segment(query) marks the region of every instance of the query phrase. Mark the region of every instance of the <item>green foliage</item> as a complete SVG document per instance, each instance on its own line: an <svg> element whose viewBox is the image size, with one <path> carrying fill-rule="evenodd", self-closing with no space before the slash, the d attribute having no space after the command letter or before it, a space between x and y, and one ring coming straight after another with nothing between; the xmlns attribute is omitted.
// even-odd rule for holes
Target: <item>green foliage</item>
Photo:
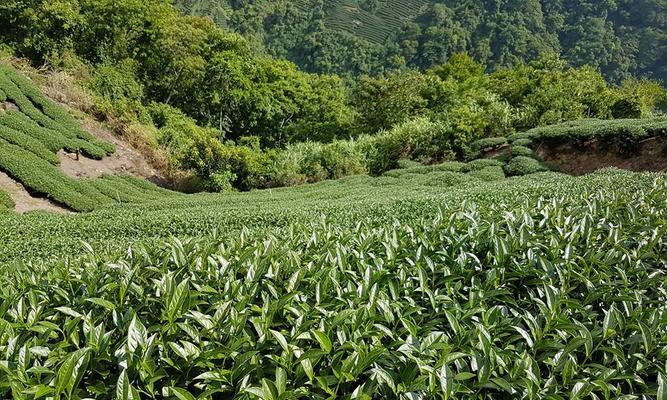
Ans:
<svg viewBox="0 0 667 400"><path fill-rule="evenodd" d="M587 118L611 118L611 108L613 101L613 92L599 72L589 67L569 68L564 61L553 55L547 55L527 65L520 65L514 68L502 69L492 74L490 81L491 90L513 107L516 118L513 124L516 129L520 130L572 120Z"/></svg>
<svg viewBox="0 0 667 400"><path fill-rule="evenodd" d="M40 141L29 135L0 124L0 137L9 143L16 145L35 154L36 156L45 160L55 165L59 165L59 160L56 154L55 154Z"/></svg>
<svg viewBox="0 0 667 400"><path fill-rule="evenodd" d="M234 189L233 182L237 180L237 175L230 171L213 172L209 178L210 182L208 189L213 192L229 192Z"/></svg>
<svg viewBox="0 0 667 400"><path fill-rule="evenodd" d="M373 174L378 174L396 167L399 160L405 158L416 160L425 163L446 159L450 159L454 157L455 136L447 124L440 121L435 121L423 117L409 120L403 123L396 125L393 129L370 136L359 137L358 144L366 156L367 170Z"/></svg>
<svg viewBox="0 0 667 400"><path fill-rule="evenodd" d="M14 209L15 205L15 204L12 198L8 193L3 190L0 189L0 211L4 212L9 211Z"/></svg>
<svg viewBox="0 0 667 400"><path fill-rule="evenodd" d="M46 195L57 202L79 211L92 211L96 206L96 202L77 191L77 182L66 176L50 163L27 151L0 138L0 168L34 192Z"/></svg>
<svg viewBox="0 0 667 400"><path fill-rule="evenodd" d="M519 145L513 144L511 147L511 155L514 157L522 156L535 158L539 157L537 155L531 148Z"/></svg>
<svg viewBox="0 0 667 400"><path fill-rule="evenodd" d="M466 164L465 171L477 171L482 170L486 168L493 167L502 167L506 164L501 161L492 159L479 158L481 159L476 159L471 161Z"/></svg>
<svg viewBox="0 0 667 400"><path fill-rule="evenodd" d="M0 327L0 396L20 398L38 393L67 399L160 397L213 399L218 397L243 398L397 398L408 396L464 398L474 393L483 398L528 397L537 390L545 396L568 398L583 391L597 398L663 394L664 390L665 295L662 291L667 190L663 175L606 171L580 178L550 173L489 183L475 180L464 189L444 188L436 183L458 175L444 172L375 183L375 178L358 177L295 189L224 195L198 195L142 206L125 206L78 216L2 216L3 247L21 245L25 255L35 255L48 246L51 255L85 250L79 257L67 260L16 262L0 270ZM59 234L35 244L20 237L47 230L57 225ZM154 238L190 232L199 237L184 240ZM77 237L107 239L105 244L82 245ZM150 242L129 246L128 238L152 238ZM26 229L6 237L4 231L20 224ZM53 246L67 239L76 242L75 248ZM229 230L202 236L219 226ZM325 213L325 219L313 218L315 211Z"/></svg>
<svg viewBox="0 0 667 400"><path fill-rule="evenodd" d="M667 99L667 91L657 82L646 80L629 79L624 81L621 86L616 89L616 99L610 110L614 118L641 118L651 116L655 111L656 107Z"/></svg>
<svg viewBox="0 0 667 400"><path fill-rule="evenodd" d="M539 172L547 171L548 169L544 166L536 159L528 156L516 156L510 160L504 168L505 173L509 176L520 176L527 175Z"/></svg>
<svg viewBox="0 0 667 400"><path fill-rule="evenodd" d="M347 74L372 74L403 67L426 69L440 64L462 52L466 52L494 70L534 59L545 53L560 52L569 63L577 66L590 65L603 71L605 76L615 81L633 76L648 76L667 82L667 71L662 55L667 51L667 31L664 27L665 5L658 1L624 2L597 2L590 0L577 3L528 1L486 2L479 0L462 3L421 0L379 1L341 0L258 0L251 2L224 0L177 0L177 6L192 14L213 16L219 24L246 35L272 55L290 58L308 71Z"/></svg>
<svg viewBox="0 0 667 400"><path fill-rule="evenodd" d="M0 87L6 94L8 99L16 105L23 114L44 128L51 130L64 137L67 141L80 146L79 151L92 158L100 159L114 151L113 145L98 140L89 133L82 129L73 117L44 96L35 85L8 65L0 63Z"/></svg>
<svg viewBox="0 0 667 400"><path fill-rule="evenodd" d="M120 116L138 114L142 108L142 102L144 95L144 91L143 87L136 79L136 67L131 62L127 61L117 66L110 64L102 64L96 67L91 77L86 83L89 88L101 96L102 100L96 104L98 113Z"/></svg>
<svg viewBox="0 0 667 400"><path fill-rule="evenodd" d="M416 167L420 167L423 165L420 163L412 160L406 159L399 159L397 163L398 168L403 169L411 168Z"/></svg>
<svg viewBox="0 0 667 400"><path fill-rule="evenodd" d="M472 170L469 174L469 176L479 179L486 182L498 181L504 179L505 175L503 167L499 166L489 166L481 169Z"/></svg>
<svg viewBox="0 0 667 400"><path fill-rule="evenodd" d="M503 137L489 137L474 141L469 145L469 149L466 153L466 159L474 159L480 157L484 151L488 149L493 150L499 147L503 146L507 144L507 138Z"/></svg>
<svg viewBox="0 0 667 400"><path fill-rule="evenodd" d="M596 139L606 141L616 141L629 144L634 144L645 138L654 136L663 137L667 137L667 117L654 117L656 118L638 119L598 120L587 120L575 121L544 127L537 128L530 130L527 134L536 140L547 140L559 142L564 142L581 143L592 139Z"/></svg>
<svg viewBox="0 0 667 400"><path fill-rule="evenodd" d="M533 144L533 140L529 138L525 137L517 139L516 139L511 142L512 146L522 146L529 147Z"/></svg>

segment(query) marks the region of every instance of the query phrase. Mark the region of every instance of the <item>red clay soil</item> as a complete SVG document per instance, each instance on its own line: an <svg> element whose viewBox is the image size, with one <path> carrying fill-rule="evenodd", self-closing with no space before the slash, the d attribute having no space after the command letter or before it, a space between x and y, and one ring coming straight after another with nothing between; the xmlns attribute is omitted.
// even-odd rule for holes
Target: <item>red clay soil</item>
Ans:
<svg viewBox="0 0 667 400"><path fill-rule="evenodd" d="M594 139L582 145L564 144L553 144L544 142L535 148L536 153L544 160L546 164L554 170L577 176L586 174L607 167L616 167L622 169L639 172L646 171L667 172L667 139L654 137L642 141L630 148L626 148L619 144L603 144Z"/></svg>

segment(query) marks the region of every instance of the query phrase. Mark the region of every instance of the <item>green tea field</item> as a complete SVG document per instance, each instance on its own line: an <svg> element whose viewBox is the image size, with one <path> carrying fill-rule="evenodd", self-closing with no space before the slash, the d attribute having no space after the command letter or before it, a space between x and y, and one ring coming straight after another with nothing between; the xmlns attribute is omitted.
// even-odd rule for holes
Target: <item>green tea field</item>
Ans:
<svg viewBox="0 0 667 400"><path fill-rule="evenodd" d="M135 177L107 175L92 179L75 178L62 173L57 155L63 148L90 159L104 159L116 149L84 130L72 115L48 99L17 71L0 64L0 102L10 107L0 113L0 170L32 196L67 208L68 213L15 212L15 194L0 190L0 397L10 399L265 399L667 399L667 174L660 172L665 154L656 148L665 135L665 118L606 122L587 120L472 142L465 161L449 161L428 165L402 160L400 167L377 176L357 175L294 187L230 193L180 194ZM600 145L611 137L615 143L653 152L622 158L626 164L644 169L641 159L651 160L656 173L605 168L578 176L550 171L556 146ZM591 152L589 162L620 161Z"/></svg>

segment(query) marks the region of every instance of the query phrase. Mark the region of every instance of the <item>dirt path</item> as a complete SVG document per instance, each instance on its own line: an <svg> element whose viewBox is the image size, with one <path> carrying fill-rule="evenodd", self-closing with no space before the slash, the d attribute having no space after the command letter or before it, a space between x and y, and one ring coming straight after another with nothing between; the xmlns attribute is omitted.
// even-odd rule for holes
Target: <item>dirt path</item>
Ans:
<svg viewBox="0 0 667 400"><path fill-rule="evenodd" d="M46 198L34 197L19 183L15 181L6 174L0 171L0 188L7 192L12 198L16 205L14 212L21 213L40 210L57 213L71 213L68 210L55 204Z"/></svg>

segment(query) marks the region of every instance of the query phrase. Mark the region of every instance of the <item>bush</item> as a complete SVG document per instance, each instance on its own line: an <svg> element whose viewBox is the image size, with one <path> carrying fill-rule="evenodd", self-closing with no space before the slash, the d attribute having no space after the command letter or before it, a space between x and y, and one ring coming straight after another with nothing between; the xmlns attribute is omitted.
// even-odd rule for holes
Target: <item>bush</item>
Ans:
<svg viewBox="0 0 667 400"><path fill-rule="evenodd" d="M323 146L319 154L319 163L327 172L327 178L336 179L346 176L353 175L368 174L365 164L365 157L354 141L344 141L338 140Z"/></svg>
<svg viewBox="0 0 667 400"><path fill-rule="evenodd" d="M54 165L59 165L59 158L52 152L40 141L32 137L21 132L5 126L0 125L0 137L8 142L21 147L26 150L30 151L30 152Z"/></svg>
<svg viewBox="0 0 667 400"><path fill-rule="evenodd" d="M478 140L469 145L465 152L465 158L469 160L475 159L481 157L484 150L489 148L493 149L507 144L507 138L503 137L491 137Z"/></svg>
<svg viewBox="0 0 667 400"><path fill-rule="evenodd" d="M538 159L539 157L533 150L527 147L518 145L512 145L511 150L511 156L514 157L522 156L534 158Z"/></svg>
<svg viewBox="0 0 667 400"><path fill-rule="evenodd" d="M421 184L427 186L450 187L459 185L470 181L470 178L463 174L449 171L436 171L438 172L433 172L426 175L420 179Z"/></svg>
<svg viewBox="0 0 667 400"><path fill-rule="evenodd" d="M528 132L519 132L508 136L508 142L512 144L518 140L527 139L531 140L536 136L532 133Z"/></svg>
<svg viewBox="0 0 667 400"><path fill-rule="evenodd" d="M505 174L503 168L500 166L490 166L478 170L474 170L468 173L468 175L477 179L487 182L501 180L505 178Z"/></svg>
<svg viewBox="0 0 667 400"><path fill-rule="evenodd" d="M212 173L209 178L209 185L207 189L210 191L222 193L223 192L230 192L234 190L233 184L238 178L236 174L228 170L224 170Z"/></svg>
<svg viewBox="0 0 667 400"><path fill-rule="evenodd" d="M465 171L468 172L481 170L488 167L502 167L506 164L498 160L490 159L477 159L467 163L466 166Z"/></svg>
<svg viewBox="0 0 667 400"><path fill-rule="evenodd" d="M31 81L21 75L10 66L0 63L0 87L11 101L17 105L21 112L36 123L60 134L71 144L77 146L76 150L80 150L85 155L95 159L100 159L116 150L113 145L99 140L86 131L82 129L74 118L54 103L46 98L35 86Z"/></svg>
<svg viewBox="0 0 667 400"><path fill-rule="evenodd" d="M653 136L658 136L667 137L667 117L653 117L655 118L637 119L601 120L592 119L576 121L532 129L529 134L537 140L548 140L558 142L583 142L594 139L606 141L614 141L626 143L635 143L645 138Z"/></svg>
<svg viewBox="0 0 667 400"><path fill-rule="evenodd" d="M5 171L12 177L34 192L45 195L59 203L78 211L91 211L100 204L78 192L76 181L66 176L50 163L17 146L0 139L0 168Z"/></svg>
<svg viewBox="0 0 667 400"><path fill-rule="evenodd" d="M511 143L513 147L514 146L524 146L528 147L532 145L533 144L533 140L529 138L523 138L515 140Z"/></svg>
<svg viewBox="0 0 667 400"><path fill-rule="evenodd" d="M125 62L119 65L103 64L96 67L90 79L86 82L86 86L99 96L95 106L97 113L108 114L123 118L135 119L135 115L140 114L145 110L143 105L144 89L142 85L137 81L134 67L131 63Z"/></svg>
<svg viewBox="0 0 667 400"><path fill-rule="evenodd" d="M408 159L399 159L397 163L398 168L402 169L409 168L418 167L422 166L422 164L416 161L415 161Z"/></svg>
<svg viewBox="0 0 667 400"><path fill-rule="evenodd" d="M440 171L462 172L466 172L465 171L467 167L467 164L462 162L456 161L448 161L433 166L434 169Z"/></svg>
<svg viewBox="0 0 667 400"><path fill-rule="evenodd" d="M490 137L488 138L481 139L472 143L470 147L476 150L482 150L488 148L492 148L499 147L503 145L507 144L507 138L503 137Z"/></svg>
<svg viewBox="0 0 667 400"><path fill-rule="evenodd" d="M402 159L416 160L425 163L451 158L454 158L453 147L454 136L449 125L442 122L435 122L425 117L420 117L400 124L388 131L381 132L375 135L367 135L360 137L357 143L366 160L366 168L371 174L376 175L398 167L398 161Z"/></svg>
<svg viewBox="0 0 667 400"><path fill-rule="evenodd" d="M505 173L509 176L520 176L541 172L549 170L538 161L533 158L523 156L519 156L512 159L505 167Z"/></svg>
<svg viewBox="0 0 667 400"><path fill-rule="evenodd" d="M15 205L14 201L8 193L2 190L0 190L0 211L10 211L14 209Z"/></svg>
<svg viewBox="0 0 667 400"><path fill-rule="evenodd" d="M38 124L20 112L8 111L10 112L0 113L0 125L19 131L38 140L53 153L54 153L63 148L67 148L66 142L68 142L60 133L43 127Z"/></svg>

